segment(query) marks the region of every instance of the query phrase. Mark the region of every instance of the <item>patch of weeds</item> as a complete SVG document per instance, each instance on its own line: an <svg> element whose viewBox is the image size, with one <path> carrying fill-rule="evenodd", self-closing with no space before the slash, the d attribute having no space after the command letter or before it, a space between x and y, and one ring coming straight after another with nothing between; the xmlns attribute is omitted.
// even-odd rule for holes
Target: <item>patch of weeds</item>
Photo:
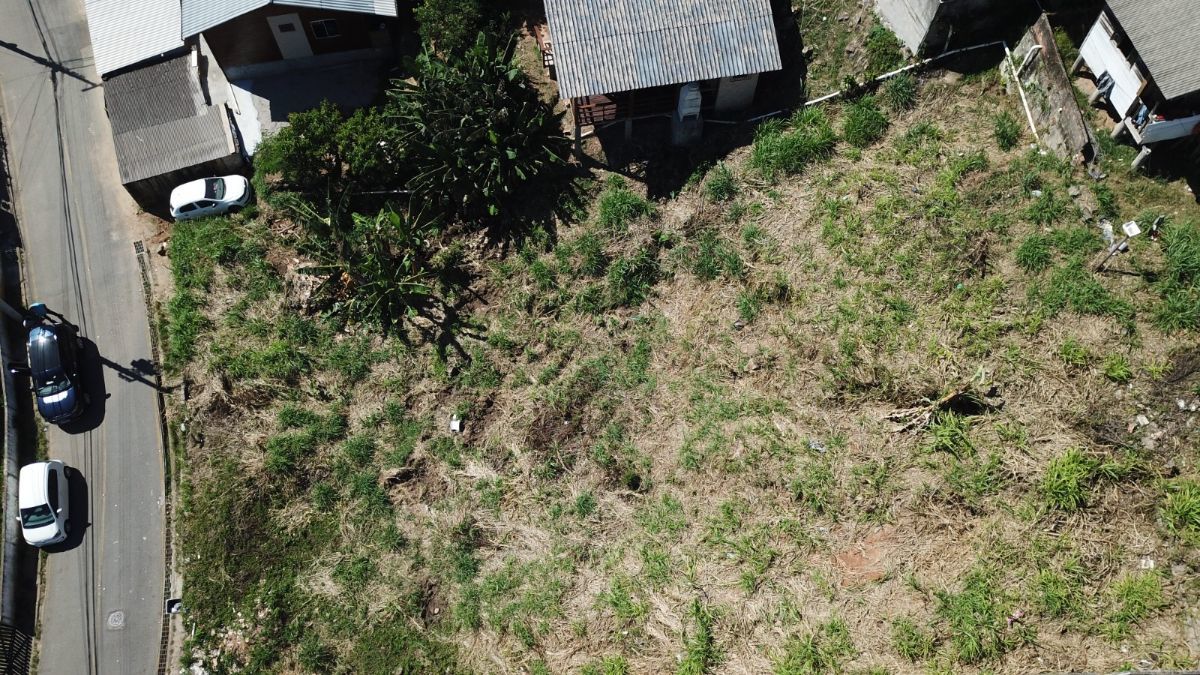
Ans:
<svg viewBox="0 0 1200 675"><path fill-rule="evenodd" d="M1119 213L1119 206L1117 196L1113 189L1104 183L1095 183L1092 187L1092 191L1097 201L1097 215L1101 218L1114 219L1118 217Z"/></svg>
<svg viewBox="0 0 1200 675"><path fill-rule="evenodd" d="M1142 572L1125 574L1111 585L1105 594L1109 605L1104 632L1111 640L1118 640L1128 636L1133 626L1152 615L1168 604L1160 576L1154 572Z"/></svg>
<svg viewBox="0 0 1200 675"><path fill-rule="evenodd" d="M1016 147L1019 141L1022 130L1021 126L1016 119L1007 111L1002 111L993 117L993 135L1000 149L1006 152Z"/></svg>
<svg viewBox="0 0 1200 675"><path fill-rule="evenodd" d="M1065 200L1059 198L1053 189L1045 188L1042 192L1026 210L1026 218L1035 224L1043 226L1048 226L1060 221L1067 213L1070 204Z"/></svg>
<svg viewBox="0 0 1200 675"><path fill-rule="evenodd" d="M914 165L926 163L931 163L936 160L944 135L939 128L929 122L920 122L915 124L894 140L893 144L902 161Z"/></svg>
<svg viewBox="0 0 1200 675"><path fill-rule="evenodd" d="M574 513L580 518L586 519L597 511L598 504L594 495L590 492L582 492L575 498L573 509Z"/></svg>
<svg viewBox="0 0 1200 675"><path fill-rule="evenodd" d="M578 261L577 268L579 274L594 277L602 276L607 269L610 259L600 239L594 234L589 232L579 237L574 243L573 247L575 255Z"/></svg>
<svg viewBox="0 0 1200 675"><path fill-rule="evenodd" d="M375 438L365 434L361 434L350 438L342 444L342 449L344 453L350 461L358 465L367 465L371 463L374 457L377 447Z"/></svg>
<svg viewBox="0 0 1200 675"><path fill-rule="evenodd" d="M964 664L973 664L1001 656L1021 641L1020 637L1006 631L1008 611L1008 603L997 574L994 570L977 567L966 574L959 592L943 591L934 591L938 604L935 612L947 625L952 653L956 660Z"/></svg>
<svg viewBox="0 0 1200 675"><path fill-rule="evenodd" d="M629 675L633 672L624 656L618 655L613 655L584 665L580 672L580 675Z"/></svg>
<svg viewBox="0 0 1200 675"><path fill-rule="evenodd" d="M773 179L780 175L794 175L802 172L808 164L828 157L832 154L837 138L828 119L822 110L814 107L801 109L795 113L788 124L779 120L771 120L760 125L756 132L749 164L759 171L765 178Z"/></svg>
<svg viewBox="0 0 1200 675"><path fill-rule="evenodd" d="M630 224L638 219L652 217L656 214L656 208L648 201L630 189L624 179L616 175L610 175L606 182L606 187L599 199L598 210L598 221L601 226L612 231L626 231Z"/></svg>
<svg viewBox="0 0 1200 675"><path fill-rule="evenodd" d="M1122 354L1112 353L1105 357L1102 368L1105 377L1114 382L1120 384L1128 383L1133 379L1134 373L1127 357Z"/></svg>
<svg viewBox="0 0 1200 675"><path fill-rule="evenodd" d="M1078 448L1070 448L1062 455L1053 459L1048 463L1038 487L1043 500L1049 508L1072 512L1087 506L1092 488L1099 481L1119 481L1144 472L1144 467L1133 457L1103 459L1099 457L1086 454Z"/></svg>
<svg viewBox="0 0 1200 675"><path fill-rule="evenodd" d="M598 598L601 603L611 609L615 618L626 627L630 627L643 621L649 613L649 604L646 600L635 597L636 589L632 581L622 575L615 575L612 580L608 589L602 592Z"/></svg>
<svg viewBox="0 0 1200 675"><path fill-rule="evenodd" d="M429 453L445 462L450 467L455 469L462 468L464 464L463 456L466 449L459 438L448 436L437 436L430 440L428 446Z"/></svg>
<svg viewBox="0 0 1200 675"><path fill-rule="evenodd" d="M895 619L892 623L891 634L893 644L897 652L904 658L915 663L927 659L933 655L935 646L935 641L932 633L919 627L913 620L905 617Z"/></svg>
<svg viewBox="0 0 1200 675"><path fill-rule="evenodd" d="M731 169L724 163L720 163L710 171L704 186L705 195L710 202L728 202L735 198L740 191L735 177Z"/></svg>
<svg viewBox="0 0 1200 675"><path fill-rule="evenodd" d="M896 69L903 64L902 44L896 36L887 28L880 23L876 22L868 34L865 44L867 57L866 78L871 79Z"/></svg>
<svg viewBox="0 0 1200 675"><path fill-rule="evenodd" d="M372 366L377 362L377 355L373 352L369 339L365 337L356 337L334 342L326 352L323 360L325 366L341 374L346 382L353 383L364 379L370 374Z"/></svg>
<svg viewBox="0 0 1200 675"><path fill-rule="evenodd" d="M1192 480L1177 480L1164 484L1164 494L1160 509L1160 515L1168 530L1174 535L1188 542L1200 542L1200 484Z"/></svg>
<svg viewBox="0 0 1200 675"><path fill-rule="evenodd" d="M1086 368L1090 363L1092 358L1090 350L1084 345L1074 338L1069 336L1060 346L1057 352L1059 357L1067 367L1078 369Z"/></svg>
<svg viewBox="0 0 1200 675"><path fill-rule="evenodd" d="M888 457L881 460L871 460L854 467L851 472L855 481L854 500L864 514L865 521L885 522L890 518L889 499L891 492L890 484L892 477L892 458Z"/></svg>
<svg viewBox="0 0 1200 675"><path fill-rule="evenodd" d="M661 276L657 247L641 246L632 256L617 258L609 268L607 276L607 302L610 307L634 307L644 302Z"/></svg>
<svg viewBox="0 0 1200 675"><path fill-rule="evenodd" d="M969 460L952 459L945 475L946 480L952 492L969 505L978 508L984 498L998 493L1006 484L1002 461L998 454L990 454L986 460L973 459Z"/></svg>
<svg viewBox="0 0 1200 675"><path fill-rule="evenodd" d="M820 626L811 634L801 637L793 636L784 643L781 654L775 659L773 672L777 675L819 675L829 673L841 673L845 671L844 662L856 656L856 650L852 641L846 624L841 619L834 619Z"/></svg>
<svg viewBox="0 0 1200 675"><path fill-rule="evenodd" d="M338 582L345 590L352 591L364 588L376 572L376 565L370 557L364 556L356 556L340 560L334 567L331 574L334 580Z"/></svg>
<svg viewBox="0 0 1200 675"><path fill-rule="evenodd" d="M867 148L882 137L888 128L888 122L887 118L877 105L873 97L868 96L852 102L847 106L842 126L842 137L851 145L858 148Z"/></svg>
<svg viewBox="0 0 1200 675"><path fill-rule="evenodd" d="M277 435L267 440L266 445L266 454L264 465L267 471L273 474L289 475L294 471L301 460L313 450L313 439L310 434L301 432L295 432Z"/></svg>
<svg viewBox="0 0 1200 675"><path fill-rule="evenodd" d="M1157 285L1163 301L1155 310L1153 323L1161 329L1168 332L1200 329L1200 225L1189 221L1180 223L1170 223L1162 231L1162 247L1166 261L1164 273Z"/></svg>
<svg viewBox="0 0 1200 675"><path fill-rule="evenodd" d="M1052 316L1066 309L1082 315L1111 316L1126 322L1132 321L1134 314L1134 308L1129 302L1114 296L1110 290L1096 279L1084 265L1082 259L1074 258L1054 271L1045 286L1030 287L1030 298L1040 301Z"/></svg>
<svg viewBox="0 0 1200 675"><path fill-rule="evenodd" d="M702 675L719 661L720 655L716 647L713 631L715 617L711 608L694 598L689 608L689 617L692 623L692 631L684 633L684 651L676 671L677 675Z"/></svg>
<svg viewBox="0 0 1200 675"><path fill-rule="evenodd" d="M1082 611L1082 597L1086 576L1084 568L1078 558L1071 556L1062 564L1061 569L1041 569L1034 581L1034 599L1039 611L1044 615L1051 618L1068 618L1078 616Z"/></svg>
<svg viewBox="0 0 1200 675"><path fill-rule="evenodd" d="M732 279L740 279L746 275L746 266L736 249L728 243L713 229L705 229L698 234L697 241L691 256L691 271L700 279L710 281L722 276Z"/></svg>
<svg viewBox="0 0 1200 675"><path fill-rule="evenodd" d="M461 583L469 582L476 577L480 568L480 562L476 552L483 542L483 533L473 519L468 517L462 520L444 535L436 567L454 581Z"/></svg>
<svg viewBox="0 0 1200 675"><path fill-rule="evenodd" d="M969 437L970 418L953 412L943 412L935 415L927 429L927 438L924 448L926 452L946 452L958 458L969 457L975 455L975 448Z"/></svg>
<svg viewBox="0 0 1200 675"><path fill-rule="evenodd" d="M1026 238L1015 251L1016 262L1025 272L1035 273L1040 272L1048 268L1053 260L1050 237L1040 234L1033 234Z"/></svg>
<svg viewBox="0 0 1200 675"><path fill-rule="evenodd" d="M313 411L301 407L293 403L286 403L277 414L277 421L281 429L285 430L294 429L312 426L318 424L320 420L320 415Z"/></svg>
<svg viewBox="0 0 1200 675"><path fill-rule="evenodd" d="M503 374L488 357L482 349L473 349L470 354L470 358L465 366L456 378L456 383L462 387L483 391L489 391L498 387L503 380Z"/></svg>
<svg viewBox="0 0 1200 675"><path fill-rule="evenodd" d="M895 76L882 85L880 96L889 109L897 112L910 109L915 106L917 99L917 79L911 74L906 72Z"/></svg>
<svg viewBox="0 0 1200 675"><path fill-rule="evenodd" d="M651 535L665 534L678 534L687 528L687 521L682 502L668 494L663 494L659 500L650 502L635 514L635 520Z"/></svg>
<svg viewBox="0 0 1200 675"><path fill-rule="evenodd" d="M670 582L676 570L668 550L656 543L647 543L640 548L639 554L642 564L642 572L654 587L663 588Z"/></svg>

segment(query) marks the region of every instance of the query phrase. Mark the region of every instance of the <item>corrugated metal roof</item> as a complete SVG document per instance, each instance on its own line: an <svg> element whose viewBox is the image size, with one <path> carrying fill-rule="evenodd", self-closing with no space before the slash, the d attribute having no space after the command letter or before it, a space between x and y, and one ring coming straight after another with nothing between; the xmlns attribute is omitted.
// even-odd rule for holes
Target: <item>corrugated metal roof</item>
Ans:
<svg viewBox="0 0 1200 675"><path fill-rule="evenodd" d="M781 59L769 0L544 0L561 97L567 98L610 93L699 80L743 75L781 69Z"/></svg>
<svg viewBox="0 0 1200 675"><path fill-rule="evenodd" d="M271 4L371 14L393 17L397 16L396 0L181 0L182 8L182 34L186 37L192 36L254 10Z"/></svg>
<svg viewBox="0 0 1200 675"><path fill-rule="evenodd" d="M86 0L85 7L96 68L100 76L182 47L184 43L180 33L180 0Z"/></svg>
<svg viewBox="0 0 1200 675"><path fill-rule="evenodd" d="M1200 0L1108 0L1108 5L1149 71L1148 75L1153 79L1166 99L1174 99L1200 90Z"/></svg>
<svg viewBox="0 0 1200 675"><path fill-rule="evenodd" d="M181 32L184 37L190 37L198 34L207 29L221 24L251 11L270 4L270 0L181 0Z"/></svg>
<svg viewBox="0 0 1200 675"><path fill-rule="evenodd" d="M105 83L105 101L113 132L121 180L125 184L228 156L236 150L225 108L207 105L189 56L186 55L115 76Z"/></svg>

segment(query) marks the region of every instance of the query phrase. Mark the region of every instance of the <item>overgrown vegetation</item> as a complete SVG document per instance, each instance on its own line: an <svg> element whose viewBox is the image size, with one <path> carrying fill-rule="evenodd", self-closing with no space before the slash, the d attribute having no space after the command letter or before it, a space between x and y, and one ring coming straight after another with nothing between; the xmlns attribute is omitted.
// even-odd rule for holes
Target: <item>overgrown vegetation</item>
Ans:
<svg viewBox="0 0 1200 675"><path fill-rule="evenodd" d="M984 70L952 85L939 77L897 76L873 97L807 108L758 128L751 148L734 151L663 191L655 160L591 178L548 159L536 181L512 173L501 187L465 199L418 181L402 101L348 117L326 105L295 126L330 129L331 137L266 142L313 165L285 179L283 164L258 177L268 199L235 217L174 224L169 250L174 289L161 322L170 378L188 378L188 397L171 417L182 473L177 514L189 620L196 625L184 658L209 672L751 672L1014 671L1041 657L1046 668L1118 670L1143 660L1178 669L1195 660L1180 625L1195 578L1194 544L1200 539L1199 432L1189 408L1200 394L1194 354L1200 214L1180 182L1110 172L1102 184L1054 156L991 147L998 114L1019 118L1020 103L1003 95L997 72ZM827 81L899 64L897 44L875 33L861 4L838 1L800 17L821 46L858 29L812 71ZM513 87L501 49L466 74L467 48L444 53L478 21L495 22L486 6L429 1L425 27L443 83L465 82L462 120L490 128L466 102L482 79ZM1093 195L1100 210L1168 215L1158 239L1139 237L1100 274L1093 269L1106 244L1082 208ZM514 165L452 130L445 160L525 167L527 146L497 138L519 156ZM357 194L376 179L386 189L416 189L412 201ZM446 177L451 191L489 183L472 169ZM567 184L585 198L559 209ZM438 104L452 120L449 88Z"/></svg>

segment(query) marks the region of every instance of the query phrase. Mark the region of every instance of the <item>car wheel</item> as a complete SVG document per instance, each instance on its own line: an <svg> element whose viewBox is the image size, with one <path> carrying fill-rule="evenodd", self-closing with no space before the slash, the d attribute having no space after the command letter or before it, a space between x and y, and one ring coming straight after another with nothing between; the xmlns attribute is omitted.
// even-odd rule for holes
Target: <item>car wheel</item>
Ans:
<svg viewBox="0 0 1200 675"><path fill-rule="evenodd" d="M230 215L236 215L242 211L242 207L236 205L229 208L227 212Z"/></svg>

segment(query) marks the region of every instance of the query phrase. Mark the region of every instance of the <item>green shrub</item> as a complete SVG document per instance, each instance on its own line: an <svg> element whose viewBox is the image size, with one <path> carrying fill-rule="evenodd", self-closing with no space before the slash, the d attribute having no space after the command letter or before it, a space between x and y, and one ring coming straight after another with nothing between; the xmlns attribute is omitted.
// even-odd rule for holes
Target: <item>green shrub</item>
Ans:
<svg viewBox="0 0 1200 675"><path fill-rule="evenodd" d="M479 0L422 0L415 8L413 13L418 25L418 31L424 43L431 45L441 54L453 58L463 53L474 44L480 32L488 28L484 15L484 8Z"/></svg>
<svg viewBox="0 0 1200 675"><path fill-rule="evenodd" d="M722 162L711 170L705 184L705 194L710 202L726 202L732 200L740 192L733 172Z"/></svg>
<svg viewBox="0 0 1200 675"><path fill-rule="evenodd" d="M545 192L553 182L547 177L563 165L571 144L561 129L562 113L555 112L514 61L515 39L502 47L495 39L480 39L449 60L427 52L414 59L415 81L396 79L389 95L396 124L404 143L404 163L413 176L407 184L417 197L437 206L446 217L478 218L496 216L527 203L530 185Z"/></svg>
<svg viewBox="0 0 1200 675"><path fill-rule="evenodd" d="M645 199L630 189L622 178L614 174L608 177L606 188L599 198L598 221L601 226L614 231L625 231L632 222L641 218L654 216L657 210Z"/></svg>
<svg viewBox="0 0 1200 675"><path fill-rule="evenodd" d="M859 148L865 148L873 144L883 136L888 127L888 121L886 117L876 104L874 98L867 96L848 104L842 126L842 137L853 146Z"/></svg>
<svg viewBox="0 0 1200 675"><path fill-rule="evenodd" d="M993 130L993 134L996 141L1001 150L1008 151L1016 147L1020 138L1022 130L1020 125L1016 119L1007 111L1003 111L994 116L993 121L994 126Z"/></svg>
<svg viewBox="0 0 1200 675"><path fill-rule="evenodd" d="M1039 234L1033 234L1026 238L1017 249L1015 253L1016 261L1021 268L1028 272L1034 273L1042 271L1050 266L1052 261L1051 242L1047 236Z"/></svg>
<svg viewBox="0 0 1200 675"><path fill-rule="evenodd" d="M287 187L306 192L312 192L325 185L327 181L340 179L342 170L342 159L338 142L339 130L343 122L342 112L332 103L324 99L316 109L288 114L288 125L264 137L257 146L254 157L255 176L278 174Z"/></svg>
<svg viewBox="0 0 1200 675"><path fill-rule="evenodd" d="M799 109L790 120L790 127L780 120L772 120L763 124L757 129L749 163L766 178L772 179L780 175L794 175L800 173L812 162L828 157L832 154L837 138L828 119L822 110L812 107Z"/></svg>
<svg viewBox="0 0 1200 675"><path fill-rule="evenodd" d="M892 110L897 112L910 109L915 106L917 99L917 79L911 74L907 72L897 75L885 82L881 89L880 95L887 107Z"/></svg>

